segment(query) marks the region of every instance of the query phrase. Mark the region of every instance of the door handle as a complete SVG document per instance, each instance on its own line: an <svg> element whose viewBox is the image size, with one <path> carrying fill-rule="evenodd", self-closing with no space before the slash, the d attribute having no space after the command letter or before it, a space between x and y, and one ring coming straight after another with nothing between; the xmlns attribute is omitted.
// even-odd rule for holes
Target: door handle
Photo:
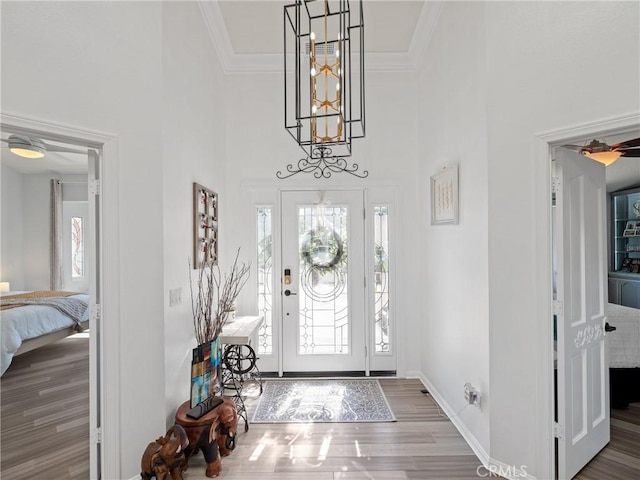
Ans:
<svg viewBox="0 0 640 480"><path fill-rule="evenodd" d="M605 324L604 330L605 328L605 332L611 332L616 330L617 328L617 327L610 325L607 321Z"/></svg>
<svg viewBox="0 0 640 480"><path fill-rule="evenodd" d="M296 293L291 291L288 289L284 291L284 295L287 296L293 295L297 295Z"/></svg>

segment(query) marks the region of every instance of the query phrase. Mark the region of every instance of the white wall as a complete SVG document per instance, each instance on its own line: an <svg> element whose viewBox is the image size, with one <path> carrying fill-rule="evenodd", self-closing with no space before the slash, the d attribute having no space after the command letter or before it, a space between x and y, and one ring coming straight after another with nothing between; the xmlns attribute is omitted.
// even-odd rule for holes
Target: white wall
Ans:
<svg viewBox="0 0 640 480"><path fill-rule="evenodd" d="M418 106L416 100L416 74L368 72L366 77L367 105L367 135L365 139L354 140L352 161L358 163L360 171L369 170L369 178L358 179L346 174L335 174L329 179L317 179L308 174L301 174L281 181L275 177L277 171L285 172L288 164L294 164L305 155L284 128L283 107L283 82L281 74L234 74L227 77L226 106L227 184L227 194L220 202L224 219L220 228L229 231L222 243L223 255L232 257L239 246L245 260L253 260L251 229L251 222L255 221L249 210L250 188L258 186L272 188L275 196L276 189L310 187L320 190L337 186L359 188L387 185L397 186L396 218L398 249L397 266L398 272L396 309L400 337L397 344L400 353L398 372L419 371L418 340L413 333L422 320L421 312L415 308L416 300L422 293L416 260L423 246L420 242L405 243L404 239L419 237L419 224L416 220L422 209L417 196L419 180L415 174L420 157L418 153L419 133L417 129Z"/></svg>
<svg viewBox="0 0 640 480"><path fill-rule="evenodd" d="M2 253L3 273L7 269L6 281L10 281L12 290L45 290L50 288L50 274L49 270L50 254L50 182L52 178L72 182L86 181L86 176L78 175L62 175L54 173L30 174L23 174L3 165L2 170L3 183L1 192L3 208L2 223ZM63 200L79 198L76 192L78 185L72 184L63 187ZM84 200L86 200L86 183L84 189Z"/></svg>
<svg viewBox="0 0 640 480"><path fill-rule="evenodd" d="M193 327L189 278L193 256L193 208L192 185L194 181L216 191L223 202L227 203L225 175L225 86L221 68L196 2L167 3L163 5L163 130L163 224L164 252L165 390L165 412L167 425L173 424L176 407L190 397L190 369L192 349L196 346ZM169 306L169 290L182 288L182 304ZM220 233L224 239L230 234L226 222L222 217Z"/></svg>
<svg viewBox="0 0 640 480"><path fill-rule="evenodd" d="M445 7L436 26L420 75L421 109L420 125L424 149L419 176L422 182L421 204L430 205L429 178L448 164L459 164L459 225L430 225L430 209L425 208L421 217L421 237L425 238L421 272L424 293L421 303L424 319L421 335L421 370L432 388L442 397L452 412L460 412L459 420L479 445L481 455L490 452L489 421L493 395L490 389L489 361L488 249L486 103L483 4L456 2ZM465 406L463 387L468 381L479 390L482 396L482 409Z"/></svg>
<svg viewBox="0 0 640 480"><path fill-rule="evenodd" d="M533 184L533 140L536 134L637 111L640 103L638 3L625 2L456 2L446 3L422 67L422 109L435 112L434 119L425 120L434 155L427 165L427 175L442 160L460 161L461 223L458 227L425 227L430 247L421 264L429 285L437 290L424 301L429 320L423 338L423 371L454 410L460 403L463 383L468 380L491 386L482 414L468 409L459 417L474 442L478 442L491 458L507 465L525 466L527 474L547 479L552 465L537 463L545 446L538 443L536 411L551 399L538 397L536 379L545 376L535 369L539 363L536 341L539 322L552 321L534 317L536 293L533 286L538 261L534 256L534 192L542 186ZM478 309L459 305L461 301Z"/></svg>
<svg viewBox="0 0 640 480"><path fill-rule="evenodd" d="M11 289L16 291L25 289L24 278L24 270L22 250L23 236L23 186L22 175L9 167L1 165L1 186L0 199L1 209L0 242L1 248L0 257L1 261L0 268L0 281L10 281Z"/></svg>
<svg viewBox="0 0 640 480"><path fill-rule="evenodd" d="M492 391L491 424L491 456L508 464L527 465L529 473L543 477L547 474L534 466L536 451L535 437L537 401L549 401L536 398L536 337L538 322L552 321L534 317L535 306L534 275L538 260L533 256L534 223L526 221L534 211L534 193L540 186L533 183L533 138L538 133L638 111L640 103L640 15L638 2L519 2L499 3L487 2L485 9L488 102L487 107L489 176L489 228L491 387ZM598 66L598 59L603 59L607 66Z"/></svg>
<svg viewBox="0 0 640 480"><path fill-rule="evenodd" d="M162 5L156 2L1 2L2 108L4 112L111 134L117 137L117 151L110 171L118 175L103 197L110 213L104 219L105 234L110 240L104 247L110 252L119 252L119 258L105 258L108 271L119 271L119 304L112 303L114 285L107 284L104 293L105 312L113 312L104 322L118 322L121 338L106 337L118 356L103 358L109 368L121 369L121 385L106 385L108 402L120 409L121 419L110 418L104 426L104 437L110 449L116 445L123 469L114 472L116 462L108 461L105 478L130 478L138 473L141 452L149 441L164 432L166 416L163 398L165 393L163 308L164 302L163 261L164 257L162 147ZM121 398L113 399L114 391L118 391ZM106 451L111 460L115 452Z"/></svg>

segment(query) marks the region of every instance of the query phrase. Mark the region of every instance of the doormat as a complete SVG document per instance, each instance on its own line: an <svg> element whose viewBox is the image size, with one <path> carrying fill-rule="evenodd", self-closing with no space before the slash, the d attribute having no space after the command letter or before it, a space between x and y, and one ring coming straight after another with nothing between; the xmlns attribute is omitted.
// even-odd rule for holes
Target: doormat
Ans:
<svg viewBox="0 0 640 480"><path fill-rule="evenodd" d="M377 379L328 379L326 380L268 380L264 382L264 389L253 416L252 423L332 423L355 422L391 422L396 420Z"/></svg>

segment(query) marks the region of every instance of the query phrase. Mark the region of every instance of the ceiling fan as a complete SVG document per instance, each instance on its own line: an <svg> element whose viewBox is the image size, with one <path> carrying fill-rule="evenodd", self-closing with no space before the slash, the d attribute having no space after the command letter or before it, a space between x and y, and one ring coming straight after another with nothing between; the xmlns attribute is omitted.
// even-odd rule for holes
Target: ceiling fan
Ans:
<svg viewBox="0 0 640 480"><path fill-rule="evenodd" d="M595 139L591 141L588 145L583 146L575 145L563 145L563 147L575 149L580 153L607 166L616 161L620 156L633 157L640 157L640 138L630 140L611 145L599 141Z"/></svg>
<svg viewBox="0 0 640 480"><path fill-rule="evenodd" d="M74 149L62 146L50 144L46 143L38 138L21 135L12 135L5 139L0 139L2 141L7 143L11 152L19 156L26 158L42 158L48 152L56 152L73 153L86 154L86 151Z"/></svg>

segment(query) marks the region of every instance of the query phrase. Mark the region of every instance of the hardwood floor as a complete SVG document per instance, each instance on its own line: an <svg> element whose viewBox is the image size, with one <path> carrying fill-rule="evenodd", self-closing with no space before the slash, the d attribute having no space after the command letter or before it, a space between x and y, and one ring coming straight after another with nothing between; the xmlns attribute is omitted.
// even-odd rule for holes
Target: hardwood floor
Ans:
<svg viewBox="0 0 640 480"><path fill-rule="evenodd" d="M611 439L609 444L586 466L576 475L575 480L635 480L640 479L640 403L629 404L629 409L611 409Z"/></svg>
<svg viewBox="0 0 640 480"><path fill-rule="evenodd" d="M222 480L358 480L479 479L477 469L481 464L450 421L443 416L432 398L419 393L423 386L418 380L383 378L380 382L398 422L378 423L309 424L252 424L245 434L242 421L235 451L223 460ZM89 403L88 398L88 339L68 338L15 358L11 367L0 380L1 429L0 438L0 478L15 480L56 480L88 478ZM575 477L579 480L637 480L640 476L640 404L632 404L628 410L612 410L611 443ZM205 480L203 458L200 454L191 461L189 470L184 473L184 480ZM250 419L257 399L257 390L247 401ZM145 445L140 445L140 456ZM488 475L482 468L479 473Z"/></svg>
<svg viewBox="0 0 640 480"><path fill-rule="evenodd" d="M362 480L366 479L385 480L436 479L478 480L477 469L486 474L480 462L450 421L441 412L431 397L420 393L423 386L419 380L382 378L380 382L398 422L372 423L308 424L250 424L249 432L244 433L242 420L236 449L230 456L223 459L223 470L219 478L230 480L245 480L249 478L264 480ZM203 458L199 456L191 461L190 468L184 475L185 480L205 480ZM254 395L247 404L250 419L257 400Z"/></svg>
<svg viewBox="0 0 640 480"><path fill-rule="evenodd" d="M45 480L89 479L89 339L84 334L64 339L14 358L12 364L0 380L0 478L16 480L39 479Z"/></svg>

